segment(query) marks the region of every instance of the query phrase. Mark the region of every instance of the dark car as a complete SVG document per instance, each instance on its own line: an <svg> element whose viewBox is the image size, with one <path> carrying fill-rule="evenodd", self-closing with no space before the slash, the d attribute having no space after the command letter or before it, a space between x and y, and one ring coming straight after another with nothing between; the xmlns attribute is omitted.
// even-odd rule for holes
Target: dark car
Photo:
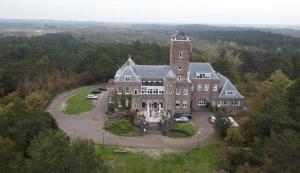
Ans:
<svg viewBox="0 0 300 173"><path fill-rule="evenodd" d="M107 91L107 88L97 88L98 90L103 91Z"/></svg>
<svg viewBox="0 0 300 173"><path fill-rule="evenodd" d="M101 94L102 91L98 89L96 89L90 92L93 94Z"/></svg>

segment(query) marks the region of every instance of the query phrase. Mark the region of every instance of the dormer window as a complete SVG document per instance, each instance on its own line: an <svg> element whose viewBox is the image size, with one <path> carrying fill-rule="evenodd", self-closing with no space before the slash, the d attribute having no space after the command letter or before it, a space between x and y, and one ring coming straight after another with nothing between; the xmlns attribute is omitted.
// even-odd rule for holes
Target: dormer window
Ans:
<svg viewBox="0 0 300 173"><path fill-rule="evenodd" d="M179 58L183 58L183 52L179 52Z"/></svg>
<svg viewBox="0 0 300 173"><path fill-rule="evenodd" d="M237 93L235 91L227 90L225 91L225 95L235 95Z"/></svg>
<svg viewBox="0 0 300 173"><path fill-rule="evenodd" d="M211 79L211 73L201 73L197 72L196 74L196 78L199 79Z"/></svg>
<svg viewBox="0 0 300 173"><path fill-rule="evenodd" d="M125 82L130 82L131 80L131 76L125 76Z"/></svg>

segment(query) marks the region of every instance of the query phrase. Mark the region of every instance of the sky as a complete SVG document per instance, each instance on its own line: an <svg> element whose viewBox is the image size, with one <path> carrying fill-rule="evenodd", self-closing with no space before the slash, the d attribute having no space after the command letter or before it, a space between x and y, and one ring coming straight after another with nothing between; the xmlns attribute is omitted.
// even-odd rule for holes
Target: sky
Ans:
<svg viewBox="0 0 300 173"><path fill-rule="evenodd" d="M240 24L293 25L300 25L300 0L0 0L0 18L9 19L48 19L55 20L88 21L117 22L150 23L180 23L184 24L188 23L201 24Z"/></svg>

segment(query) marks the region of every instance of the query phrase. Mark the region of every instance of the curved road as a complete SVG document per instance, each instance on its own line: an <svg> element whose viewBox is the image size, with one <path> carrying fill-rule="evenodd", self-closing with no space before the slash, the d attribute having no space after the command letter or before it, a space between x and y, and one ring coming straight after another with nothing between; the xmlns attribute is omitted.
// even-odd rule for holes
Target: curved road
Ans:
<svg viewBox="0 0 300 173"><path fill-rule="evenodd" d="M92 139L95 143L102 144L109 144L118 145L126 147L160 149L177 149L197 147L198 143L198 135L194 135L193 137L185 138L172 138L156 134L148 134L143 136L135 137L129 137L119 136L115 135L103 130L105 113L107 106L106 99L107 101L107 92L103 92L98 96L98 100L94 102L94 109L91 111L78 116L66 115L62 112L62 108L66 100L83 89L88 88L95 88L95 86L88 86L86 87L78 88L58 95L53 101L47 109L56 120L60 128L68 135L72 138L76 138L79 137L87 139ZM200 145L204 144L208 142L213 138L214 134L214 130L212 126L208 123L208 112L204 111L202 112L197 112L193 113L193 122L200 132L199 137Z"/></svg>

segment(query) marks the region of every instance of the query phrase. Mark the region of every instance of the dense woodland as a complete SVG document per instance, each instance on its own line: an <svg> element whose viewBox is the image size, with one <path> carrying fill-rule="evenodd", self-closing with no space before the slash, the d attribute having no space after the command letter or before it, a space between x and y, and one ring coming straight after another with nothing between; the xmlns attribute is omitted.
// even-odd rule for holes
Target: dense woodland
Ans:
<svg viewBox="0 0 300 173"><path fill-rule="evenodd" d="M0 39L0 172L107 172L106 167L101 158L95 154L93 141L70 139L62 132L58 128L54 119L45 111L47 106L56 94L68 89L89 84L104 82L113 76L115 72L127 59L129 54L137 64L169 64L169 46L164 44L137 42L116 42L102 43L85 41L66 33L51 34L35 37L6 37ZM224 140L224 158L220 168L232 172L296 172L300 167L300 76L300 39L261 31L204 31L198 32L186 26L182 30L195 39L193 48L192 61L203 62L210 62L216 70L229 77L247 99L248 111L239 112L236 116L242 126L234 129L230 128L221 123L217 123L217 132Z"/></svg>

